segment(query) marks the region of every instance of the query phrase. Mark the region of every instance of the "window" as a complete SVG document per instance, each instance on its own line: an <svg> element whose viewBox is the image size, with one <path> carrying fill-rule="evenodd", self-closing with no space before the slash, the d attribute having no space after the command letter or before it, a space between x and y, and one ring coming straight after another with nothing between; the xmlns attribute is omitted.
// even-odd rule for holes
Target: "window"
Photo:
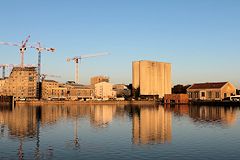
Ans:
<svg viewBox="0 0 240 160"><path fill-rule="evenodd" d="M201 92L201 96L204 97L205 97L205 92Z"/></svg>
<svg viewBox="0 0 240 160"><path fill-rule="evenodd" d="M210 91L206 92L208 93L208 98L212 98L212 92Z"/></svg>
<svg viewBox="0 0 240 160"><path fill-rule="evenodd" d="M199 92L195 92L194 98L199 99Z"/></svg>
<svg viewBox="0 0 240 160"><path fill-rule="evenodd" d="M30 76L29 79L29 81L33 81L34 80L32 76Z"/></svg>
<svg viewBox="0 0 240 160"><path fill-rule="evenodd" d="M216 96L214 97L219 98L220 98L220 93L218 92L216 92Z"/></svg>
<svg viewBox="0 0 240 160"><path fill-rule="evenodd" d="M228 97L227 96L227 93L224 93L224 98Z"/></svg>

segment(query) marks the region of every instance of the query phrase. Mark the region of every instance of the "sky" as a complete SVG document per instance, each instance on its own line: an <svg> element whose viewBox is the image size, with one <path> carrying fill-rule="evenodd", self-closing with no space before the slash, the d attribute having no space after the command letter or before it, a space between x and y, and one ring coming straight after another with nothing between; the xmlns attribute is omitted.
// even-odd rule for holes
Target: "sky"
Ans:
<svg viewBox="0 0 240 160"><path fill-rule="evenodd" d="M172 63L172 77L173 85L180 84L188 84L204 82L221 81L229 81L234 84L237 88L240 88L240 0L43 0L39 1L27 0L8 0L0 2L0 41L7 42L20 42L30 35L28 45L34 45L38 41L42 43L44 47L53 47L57 49L55 53L44 52L42 55L42 73L61 76L58 81L65 82L68 80L74 80L74 63L65 61L68 58L88 54L93 54L101 52L109 52L111 55L82 59L79 67L80 77L80 83L86 84L90 84L90 77L98 75L104 75L109 76L112 83L124 83L129 84L132 80L132 61L143 60L151 60ZM19 49L16 47L0 45L0 64L20 64L20 59ZM33 49L27 49L25 56L25 64L37 64L37 52Z"/></svg>

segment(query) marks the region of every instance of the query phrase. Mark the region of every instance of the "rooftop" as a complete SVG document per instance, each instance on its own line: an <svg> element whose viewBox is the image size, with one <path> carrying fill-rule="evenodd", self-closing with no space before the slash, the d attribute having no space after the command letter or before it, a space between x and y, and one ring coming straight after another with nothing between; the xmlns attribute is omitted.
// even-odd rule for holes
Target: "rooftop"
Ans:
<svg viewBox="0 0 240 160"><path fill-rule="evenodd" d="M187 89L216 89L221 88L227 83L229 82L208 82L206 83L200 83L194 84Z"/></svg>
<svg viewBox="0 0 240 160"><path fill-rule="evenodd" d="M11 70L14 71L35 71L36 69L36 67L15 67Z"/></svg>

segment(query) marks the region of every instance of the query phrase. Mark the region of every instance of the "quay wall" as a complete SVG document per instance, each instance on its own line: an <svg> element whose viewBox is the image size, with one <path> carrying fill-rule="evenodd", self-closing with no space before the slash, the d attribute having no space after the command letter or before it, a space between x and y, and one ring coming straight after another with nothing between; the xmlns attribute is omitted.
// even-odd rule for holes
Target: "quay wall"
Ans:
<svg viewBox="0 0 240 160"><path fill-rule="evenodd" d="M16 104L19 105L23 104L38 105L53 105L57 104L68 105L74 105L78 104L89 105L111 105L120 104L124 105L133 104L146 105L159 104L159 102L155 101L41 101L43 100L37 101L37 100L35 101L16 101Z"/></svg>

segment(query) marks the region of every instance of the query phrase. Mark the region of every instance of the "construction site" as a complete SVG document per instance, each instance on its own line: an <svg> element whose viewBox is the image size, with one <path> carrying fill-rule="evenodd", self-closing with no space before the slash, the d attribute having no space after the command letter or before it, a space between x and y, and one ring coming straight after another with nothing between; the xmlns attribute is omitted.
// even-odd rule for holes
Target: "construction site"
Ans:
<svg viewBox="0 0 240 160"><path fill-rule="evenodd" d="M0 68L2 71L2 76L0 79L0 96L11 96L17 101L37 101L42 100L46 101L61 100L86 101L95 99L96 100L102 100L117 99L117 91L113 91L113 84L110 83L109 77L105 76L97 76L91 77L89 85L84 85L80 84L79 79L79 63L82 59L108 55L109 53L104 52L102 53L91 54L76 56L72 58L66 58L67 62L73 61L75 65L75 70L74 81L68 81L65 83L61 83L53 79L60 78L61 76L57 75L53 75L41 73L41 54L44 52L48 52L52 53L57 50L54 48L47 48L43 47L39 41L36 45L27 45L30 38L29 35L26 39L19 44L19 43L0 42L0 45L5 45L9 46L18 47L20 51L20 65L8 64L0 64ZM30 64L24 64L24 56L27 49L36 49L38 56L38 60L37 65ZM10 71L10 75L6 75L6 71L7 67ZM126 86L124 89L126 90ZM130 90L128 93L130 94Z"/></svg>

